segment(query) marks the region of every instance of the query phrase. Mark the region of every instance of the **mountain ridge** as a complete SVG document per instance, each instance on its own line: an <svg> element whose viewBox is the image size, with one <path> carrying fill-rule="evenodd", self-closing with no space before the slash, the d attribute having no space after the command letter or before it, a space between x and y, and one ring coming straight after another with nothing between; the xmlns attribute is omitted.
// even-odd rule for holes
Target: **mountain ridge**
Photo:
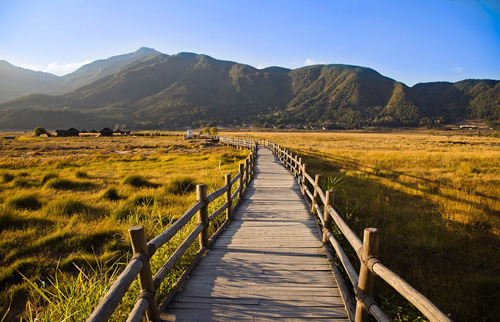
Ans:
<svg viewBox="0 0 500 322"><path fill-rule="evenodd" d="M130 53L113 56L105 59L100 59L84 65L73 72L62 76L58 76L53 74L39 71L35 71L15 66L4 60L0 60L0 103L1 103L27 95L34 94L38 94L61 95L72 91L78 88L89 84L103 77L114 73L129 64L141 58L152 55L161 54L161 53L151 48L141 47L137 51Z"/></svg>
<svg viewBox="0 0 500 322"><path fill-rule="evenodd" d="M500 85L498 80L464 80L456 83L446 82L419 83L411 87L383 75L371 68L344 64L316 65L292 69L273 66L261 69L231 61L218 60L207 55L183 52L175 55L158 54L154 49L144 49L145 54L118 70L63 95L56 96L42 95L31 95L0 104L0 124L2 128L24 126L68 127L73 126L96 127L102 125L120 124L138 128L170 128L211 124L232 125L251 123L263 126L292 124L322 126L330 128L352 128L370 125L397 126L435 125L467 117L476 117L497 125L500 120ZM28 110L36 115L37 123L19 120L21 116L26 117ZM86 124L87 120L92 120L92 125ZM54 119L57 114L61 120Z"/></svg>

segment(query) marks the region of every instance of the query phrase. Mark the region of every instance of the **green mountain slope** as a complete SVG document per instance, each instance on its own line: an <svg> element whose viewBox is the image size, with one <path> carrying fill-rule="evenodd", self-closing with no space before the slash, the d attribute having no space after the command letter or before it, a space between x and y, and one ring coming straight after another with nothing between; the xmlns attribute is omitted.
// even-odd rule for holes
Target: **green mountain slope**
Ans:
<svg viewBox="0 0 500 322"><path fill-rule="evenodd" d="M48 127L97 127L101 125L127 124L129 128L157 128L191 126L213 123L237 125L248 122L263 125L309 125L343 128L350 128L368 125L417 125L423 121L430 122L434 119L453 121L463 117L479 117L494 123L499 121L499 82L491 80L467 80L453 84L443 82L418 84L411 88L368 68L348 65L314 65L293 70L275 67L260 70L250 66L233 62L217 60L208 56L189 53L182 53L172 56L160 54L147 55L115 72L62 96L33 95L14 100L0 105L0 128L29 128L40 125ZM26 109L36 116L26 117Z"/></svg>
<svg viewBox="0 0 500 322"><path fill-rule="evenodd" d="M35 93L49 93L54 91L60 83L60 78L50 73L38 72L14 66L6 61L0 60L0 103L19 97Z"/></svg>
<svg viewBox="0 0 500 322"><path fill-rule="evenodd" d="M41 94L62 94L70 92L78 88L89 84L101 78L114 73L127 65L147 56L161 54L153 49L144 47L132 53L115 56L106 59L98 60L83 66L74 72L61 77L48 73L34 71L14 66L5 61L0 61L0 103L13 99L36 93Z"/></svg>

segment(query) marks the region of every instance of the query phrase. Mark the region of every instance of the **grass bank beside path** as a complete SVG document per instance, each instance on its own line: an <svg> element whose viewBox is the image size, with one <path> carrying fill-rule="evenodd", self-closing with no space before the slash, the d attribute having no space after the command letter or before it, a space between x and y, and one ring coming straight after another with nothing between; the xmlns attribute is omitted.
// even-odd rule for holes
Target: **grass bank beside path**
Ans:
<svg viewBox="0 0 500 322"><path fill-rule="evenodd" d="M0 140L0 322L7 311L6 321L19 321L20 316L29 321L82 321L88 316L114 276L118 274L131 256L127 228L139 224L144 225L148 240L165 229L189 208L195 201L195 184L206 183L210 192L222 186L224 173L236 174L238 165L249 153L214 144L208 140L184 140L180 137L160 137L36 138L26 135L14 140ZM188 233L189 224L184 231L153 257L152 267L155 272ZM138 293L126 296L121 307L112 319L123 322ZM164 294L189 261L197 245L173 271L160 293Z"/></svg>

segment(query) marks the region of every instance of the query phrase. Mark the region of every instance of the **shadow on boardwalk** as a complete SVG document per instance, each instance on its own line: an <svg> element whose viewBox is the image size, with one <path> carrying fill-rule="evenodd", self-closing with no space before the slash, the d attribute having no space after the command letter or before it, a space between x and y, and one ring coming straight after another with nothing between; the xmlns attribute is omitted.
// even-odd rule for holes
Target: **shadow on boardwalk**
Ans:
<svg viewBox="0 0 500 322"><path fill-rule="evenodd" d="M256 175L241 205L233 215L231 224L220 236L194 270L181 291L177 293L161 316L163 321L208 321L212 320L251 321L281 320L348 321L346 311L315 226L315 221L310 215L295 180L279 163L268 149L260 149L257 162Z"/></svg>

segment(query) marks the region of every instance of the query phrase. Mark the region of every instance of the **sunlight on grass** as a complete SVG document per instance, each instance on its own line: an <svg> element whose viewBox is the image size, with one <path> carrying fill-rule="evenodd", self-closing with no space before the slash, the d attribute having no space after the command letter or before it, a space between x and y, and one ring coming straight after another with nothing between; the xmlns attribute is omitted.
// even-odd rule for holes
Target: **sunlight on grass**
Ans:
<svg viewBox="0 0 500 322"><path fill-rule="evenodd" d="M5 321L19 321L19 316L28 321L84 320L95 306L113 278L120 272L131 255L127 229L138 224L143 225L148 239L157 235L171 224L195 202L194 186L208 179L215 190L223 179L213 177L229 172L236 175L238 163L249 154L244 151L238 151L203 140L184 140L173 137L52 138L4 141L0 154L0 318L6 314ZM157 270L195 225L195 220L153 257L152 266ZM195 253L197 248L194 244L162 286L160 296L165 294ZM125 312L129 312L138 293L136 282L113 318L117 321L124 321Z"/></svg>

